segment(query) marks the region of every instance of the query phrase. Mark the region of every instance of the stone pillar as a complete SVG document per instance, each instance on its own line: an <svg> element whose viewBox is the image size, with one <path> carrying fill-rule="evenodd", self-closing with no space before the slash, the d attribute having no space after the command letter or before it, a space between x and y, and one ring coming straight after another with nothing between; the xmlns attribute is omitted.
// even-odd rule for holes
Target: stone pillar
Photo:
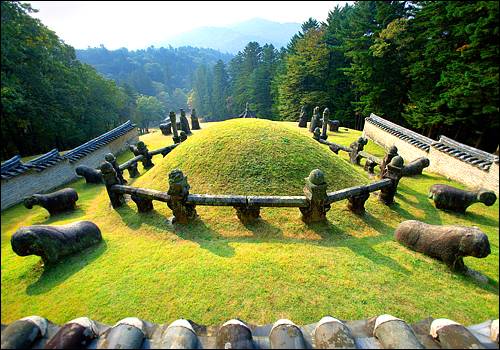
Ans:
<svg viewBox="0 0 500 350"><path fill-rule="evenodd" d="M140 174L138 170L138 163L133 161L127 169L129 173L130 178L136 178L140 176Z"/></svg>
<svg viewBox="0 0 500 350"><path fill-rule="evenodd" d="M391 180L392 182L391 186L380 189L379 198L384 204L389 205L394 202L394 197L397 191L397 187L400 180L402 176L402 170L404 162L403 158L399 156L395 156L391 161L386 167L386 171L384 172L383 177Z"/></svg>
<svg viewBox="0 0 500 350"><path fill-rule="evenodd" d="M104 183L113 208L117 208L123 205L125 201L123 194L116 193L111 190L111 186L121 184L113 167L109 162L105 161L101 165L100 167Z"/></svg>
<svg viewBox="0 0 500 350"><path fill-rule="evenodd" d="M356 196L350 197L348 198L348 202L347 207L348 209L356 214L362 214L366 211L364 205L367 199L369 198L370 194L369 192L365 192Z"/></svg>
<svg viewBox="0 0 500 350"><path fill-rule="evenodd" d="M190 205L185 203L188 195L190 187L187 181L187 177L178 169L174 169L169 174L169 189L167 193L171 196L167 203L168 207L172 210L174 217L171 223L185 224L196 218L197 215L195 205Z"/></svg>
<svg viewBox="0 0 500 350"><path fill-rule="evenodd" d="M302 128L306 128L307 126L307 116L305 110L305 106L302 106L299 118L299 122L298 126Z"/></svg>
<svg viewBox="0 0 500 350"><path fill-rule="evenodd" d="M148 212L153 210L154 208L152 199L141 197L137 195L133 194L132 193L131 198L136 204L138 209L138 212Z"/></svg>
<svg viewBox="0 0 500 350"><path fill-rule="evenodd" d="M173 141L175 144L180 143L180 139L178 134L176 116L174 110L169 113L169 118L170 118L173 136Z"/></svg>
<svg viewBox="0 0 500 350"><path fill-rule="evenodd" d="M124 179L122 170L120 169L115 157L112 153L107 153L105 156L105 161L111 164L113 167L116 173L116 175L119 180L120 184L127 184L127 181Z"/></svg>
<svg viewBox="0 0 500 350"><path fill-rule="evenodd" d="M326 219L326 212L330 209L330 205L327 202L327 184L325 181L323 172L315 168L305 180L304 192L309 205L308 207L302 208L304 207L299 208L302 214L302 220L307 223L322 221Z"/></svg>
<svg viewBox="0 0 500 350"><path fill-rule="evenodd" d="M260 216L260 207L256 206L235 206L236 212L238 218L243 224L247 224L250 223L255 220Z"/></svg>
<svg viewBox="0 0 500 350"><path fill-rule="evenodd" d="M320 138L324 140L328 139L327 130L329 119L329 109L327 108L325 108L323 112L323 117L322 124L323 122L322 128L322 132Z"/></svg>
<svg viewBox="0 0 500 350"><path fill-rule="evenodd" d="M197 117L195 109L193 107L191 114L191 129L193 130L197 130L201 129L200 124L199 126L199 121Z"/></svg>

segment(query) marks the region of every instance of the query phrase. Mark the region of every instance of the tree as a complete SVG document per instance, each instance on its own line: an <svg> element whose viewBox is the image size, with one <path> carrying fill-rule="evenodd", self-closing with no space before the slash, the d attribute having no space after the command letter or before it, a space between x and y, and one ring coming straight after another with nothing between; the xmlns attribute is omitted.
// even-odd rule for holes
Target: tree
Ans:
<svg viewBox="0 0 500 350"><path fill-rule="evenodd" d="M149 132L148 127L152 121L160 121L165 112L161 103L156 97L152 96L148 96L140 95L137 99L137 104L136 123L140 126L141 132Z"/></svg>
<svg viewBox="0 0 500 350"><path fill-rule="evenodd" d="M217 120L224 119L228 114L227 104L226 101L228 96L229 90L229 85L228 76L224 62L220 59L216 64L213 69L213 78L211 92L212 90L213 113L214 119Z"/></svg>

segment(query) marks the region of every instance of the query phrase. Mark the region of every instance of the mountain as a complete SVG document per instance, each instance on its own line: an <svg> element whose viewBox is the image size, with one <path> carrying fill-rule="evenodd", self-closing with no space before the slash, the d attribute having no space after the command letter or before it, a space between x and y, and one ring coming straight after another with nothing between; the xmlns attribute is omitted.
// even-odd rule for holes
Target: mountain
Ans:
<svg viewBox="0 0 500 350"><path fill-rule="evenodd" d="M262 45L268 43L272 44L277 48L286 46L292 36L300 30L301 25L298 23L280 23L258 18L249 20L225 27L202 27L180 34L161 43L157 46L166 46L170 45L174 47L185 46L190 46L215 49L223 52L236 53L244 48L249 41L256 41Z"/></svg>

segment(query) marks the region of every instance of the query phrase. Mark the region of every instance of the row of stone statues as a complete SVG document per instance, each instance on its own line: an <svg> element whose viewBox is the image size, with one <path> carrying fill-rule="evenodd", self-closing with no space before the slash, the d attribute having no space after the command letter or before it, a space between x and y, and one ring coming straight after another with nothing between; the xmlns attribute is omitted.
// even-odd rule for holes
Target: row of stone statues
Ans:
<svg viewBox="0 0 500 350"><path fill-rule="evenodd" d="M309 131L313 133L319 128L320 136L321 139L326 140L328 136L327 133L327 127L329 127L329 131L333 132L337 132L340 125L340 122L337 120L330 120L329 117L330 113L328 108L323 109L323 118L321 118L319 110L321 109L318 106L314 108L313 113L309 127ZM307 128L308 117L305 110L305 106L302 106L299 118L299 122L298 126L303 128Z"/></svg>
<svg viewBox="0 0 500 350"><path fill-rule="evenodd" d="M169 112L169 119L164 121L166 122L160 124L160 129L163 135L172 135L175 125L175 129L183 131L186 135L190 135L192 130L197 130L201 129L198 118L196 114L196 111L193 107L191 114L191 129L184 109L180 109L180 118L178 121L174 111ZM171 117L173 113L174 118Z"/></svg>

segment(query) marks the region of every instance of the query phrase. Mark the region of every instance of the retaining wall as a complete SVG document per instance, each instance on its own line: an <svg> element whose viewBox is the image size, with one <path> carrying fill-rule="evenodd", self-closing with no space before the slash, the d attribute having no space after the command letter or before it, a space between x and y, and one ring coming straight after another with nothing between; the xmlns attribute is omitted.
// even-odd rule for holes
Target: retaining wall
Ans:
<svg viewBox="0 0 500 350"><path fill-rule="evenodd" d="M21 202L24 197L39 193L48 192L77 178L75 168L80 165L84 165L95 168L101 163L107 153L117 154L127 149L129 145L138 141L138 134L136 126L129 121L120 126L62 155L55 149L37 158L25 163L17 156L10 159L2 164L1 195L1 211Z"/></svg>
<svg viewBox="0 0 500 350"><path fill-rule="evenodd" d="M407 163L419 157L427 157L430 161L430 165L426 170L446 177L464 184L473 189L484 188L494 191L498 196L499 192L499 157L483 151L460 143L445 136L441 136L437 141L414 132L375 115L371 114L365 121L363 135L386 149L394 145L398 148L398 152Z"/></svg>

